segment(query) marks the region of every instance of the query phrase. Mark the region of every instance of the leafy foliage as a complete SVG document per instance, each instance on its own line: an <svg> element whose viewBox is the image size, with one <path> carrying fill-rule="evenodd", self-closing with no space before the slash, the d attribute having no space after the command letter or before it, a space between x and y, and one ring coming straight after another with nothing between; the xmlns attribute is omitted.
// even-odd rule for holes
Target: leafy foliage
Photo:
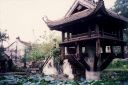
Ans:
<svg viewBox="0 0 128 85"><path fill-rule="evenodd" d="M0 30L0 42L6 41L9 37L6 32L7 30L4 31Z"/></svg>
<svg viewBox="0 0 128 85"><path fill-rule="evenodd" d="M111 64L106 68L109 69L126 69L127 71L128 67L128 61L124 60L117 59L113 60L113 62L111 62Z"/></svg>
<svg viewBox="0 0 128 85"><path fill-rule="evenodd" d="M5 53L4 54L5 49L3 45L3 42L7 40L9 37L6 31L8 30L4 30L0 29L0 60L3 60L7 58L8 57L4 55Z"/></svg>
<svg viewBox="0 0 128 85"><path fill-rule="evenodd" d="M126 30L125 29L123 33L125 33L123 35L124 41L128 42L128 27Z"/></svg>
<svg viewBox="0 0 128 85"><path fill-rule="evenodd" d="M42 58L43 59L47 56L48 56L51 54L49 53L50 45L46 44L40 45L42 44L34 44L32 47L31 51L28 53L28 56L30 60L38 60Z"/></svg>
<svg viewBox="0 0 128 85"><path fill-rule="evenodd" d="M121 82L119 81L123 81L123 77L121 80L112 80L111 77L113 75L109 75L115 73L113 72L105 72L107 73L102 73L102 75L105 75L103 80L100 80L96 81L98 80L89 81L85 80L81 81L69 80L64 80L58 79L60 80L55 80L50 76L42 76L38 74L34 75L28 75L30 76L24 75L8 75L0 76L0 85L121 85ZM123 73L122 77L123 76L124 76L128 73Z"/></svg>
<svg viewBox="0 0 128 85"><path fill-rule="evenodd" d="M125 71L121 70L122 71L118 70L106 70L102 72L101 75L102 80L109 81L107 80L118 81L124 81L128 80L128 76L127 78L128 74L128 71L126 69Z"/></svg>
<svg viewBox="0 0 128 85"><path fill-rule="evenodd" d="M128 17L128 0L117 0L114 7L114 10L121 15L126 16L124 17Z"/></svg>
<svg viewBox="0 0 128 85"><path fill-rule="evenodd" d="M128 0L116 0L116 2L114 6L114 9L113 10L117 13L123 16L128 18ZM125 41L128 42L128 29L127 27L125 31L124 29L124 33L123 36Z"/></svg>
<svg viewBox="0 0 128 85"><path fill-rule="evenodd" d="M44 42L40 44L33 44L32 47L31 51L28 53L28 56L30 60L40 60L40 59L44 59L47 58L48 56L54 56L55 57L57 56L58 57L59 56L58 40L56 40L56 42L52 41L51 42ZM56 44L55 44L56 43Z"/></svg>

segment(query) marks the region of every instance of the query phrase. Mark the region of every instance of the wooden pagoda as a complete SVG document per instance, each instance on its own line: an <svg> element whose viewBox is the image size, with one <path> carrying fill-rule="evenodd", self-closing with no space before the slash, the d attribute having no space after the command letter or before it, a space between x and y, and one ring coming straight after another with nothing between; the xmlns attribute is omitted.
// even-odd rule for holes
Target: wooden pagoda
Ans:
<svg viewBox="0 0 128 85"><path fill-rule="evenodd" d="M63 32L62 33L62 43L60 43L61 51L61 60L68 59L71 64L73 69L73 73L76 75L78 75L81 73L85 73L86 77L86 79L99 79L100 77L100 71L104 70L114 58L123 58L124 51L124 47L125 43L123 40L123 31L126 27L126 25L128 21L128 19L122 16L118 15L118 14L106 9L104 5L104 1L103 0L99 0L99 2L95 3L88 0L76 0L68 12L63 19L52 21L47 19L47 21L45 20L46 23L51 30L55 30ZM118 48L119 52L115 52L114 48Z"/></svg>

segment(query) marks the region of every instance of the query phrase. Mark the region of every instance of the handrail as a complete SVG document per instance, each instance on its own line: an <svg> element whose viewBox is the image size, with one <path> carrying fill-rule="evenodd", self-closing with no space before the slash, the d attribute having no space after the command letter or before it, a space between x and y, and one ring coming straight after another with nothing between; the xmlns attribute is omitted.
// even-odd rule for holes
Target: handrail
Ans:
<svg viewBox="0 0 128 85"><path fill-rule="evenodd" d="M71 58L74 59L80 66L85 68L85 67L82 63L77 60L75 56L77 55L74 54L69 54L65 56L69 57L73 57Z"/></svg>
<svg viewBox="0 0 128 85"><path fill-rule="evenodd" d="M83 36L86 35L84 36L88 35L88 32L79 34L75 35L72 35L72 38L77 37ZM96 34L96 31L91 31L90 35L95 34Z"/></svg>
<svg viewBox="0 0 128 85"><path fill-rule="evenodd" d="M50 55L46 60L42 66L42 69L45 67L48 62L52 57Z"/></svg>
<svg viewBox="0 0 128 85"><path fill-rule="evenodd" d="M90 37L97 34L97 32L95 31L91 31L89 35L88 32L79 34L73 35L69 38L69 40L75 38L79 38L83 37L90 36ZM104 36L115 37L115 38L119 36L116 34L109 33L107 32L103 32L101 31L99 32L101 36ZM65 40L68 40L68 38L65 38Z"/></svg>

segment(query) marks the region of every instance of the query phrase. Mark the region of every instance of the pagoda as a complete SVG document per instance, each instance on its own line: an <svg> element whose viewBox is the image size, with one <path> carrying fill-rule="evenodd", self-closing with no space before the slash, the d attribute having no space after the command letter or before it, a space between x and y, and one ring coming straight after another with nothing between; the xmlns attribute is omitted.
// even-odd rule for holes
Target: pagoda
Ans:
<svg viewBox="0 0 128 85"><path fill-rule="evenodd" d="M54 30L61 31L62 33L62 42L60 43L61 53L61 60L68 59L71 65L73 70L73 74L76 76L80 75L80 73L84 73L86 79L91 80L96 80L100 79L100 71L104 70L110 63L114 58L124 58L124 47L125 43L123 40L123 30L125 29L128 22L128 19L113 12L105 8L103 0L99 0L98 2L94 2L87 0L76 0L71 7L63 19L58 20L54 21L49 20L45 20L46 23L50 29L50 30ZM118 48L119 52L115 52L115 49Z"/></svg>

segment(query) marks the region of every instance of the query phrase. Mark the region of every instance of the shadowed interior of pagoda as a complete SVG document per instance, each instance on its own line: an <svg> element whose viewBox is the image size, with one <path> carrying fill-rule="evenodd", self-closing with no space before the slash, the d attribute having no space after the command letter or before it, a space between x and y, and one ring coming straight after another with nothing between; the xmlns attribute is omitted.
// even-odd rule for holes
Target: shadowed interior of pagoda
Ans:
<svg viewBox="0 0 128 85"><path fill-rule="evenodd" d="M121 46L120 42L116 42L116 40L114 41L115 40L111 41L114 43L110 43L110 40L106 39L101 39L100 41L101 45L100 43L100 49L96 50L97 48L97 43L96 45L97 39L92 39L94 40L85 41L87 42L83 41L75 42L64 44L64 47L63 44L60 44L64 57L63 55L63 60L66 59L68 59L71 65L74 72L73 73L78 75L83 74L85 73L85 69L89 71L101 71L105 69L110 63L114 58L124 58L122 57L123 55L123 43L121 47L120 44ZM100 52L99 53L99 54L96 53ZM114 49L116 48L117 50Z"/></svg>
<svg viewBox="0 0 128 85"><path fill-rule="evenodd" d="M117 20L115 23L115 21L111 19L107 20L107 22L104 21L108 18L103 19L102 17L103 20L99 21L96 21L100 19L94 19L93 21L89 21L85 23L83 20L83 22L81 21L72 25L73 26L68 26L67 28L63 29L62 30L65 36L64 37L64 41L73 40L82 39L80 38L87 39L90 37L94 38L99 37L101 37L111 39L121 40L123 39L122 36L122 30L120 30L124 27L122 27L122 23L117 22ZM89 24L90 23L92 24Z"/></svg>

